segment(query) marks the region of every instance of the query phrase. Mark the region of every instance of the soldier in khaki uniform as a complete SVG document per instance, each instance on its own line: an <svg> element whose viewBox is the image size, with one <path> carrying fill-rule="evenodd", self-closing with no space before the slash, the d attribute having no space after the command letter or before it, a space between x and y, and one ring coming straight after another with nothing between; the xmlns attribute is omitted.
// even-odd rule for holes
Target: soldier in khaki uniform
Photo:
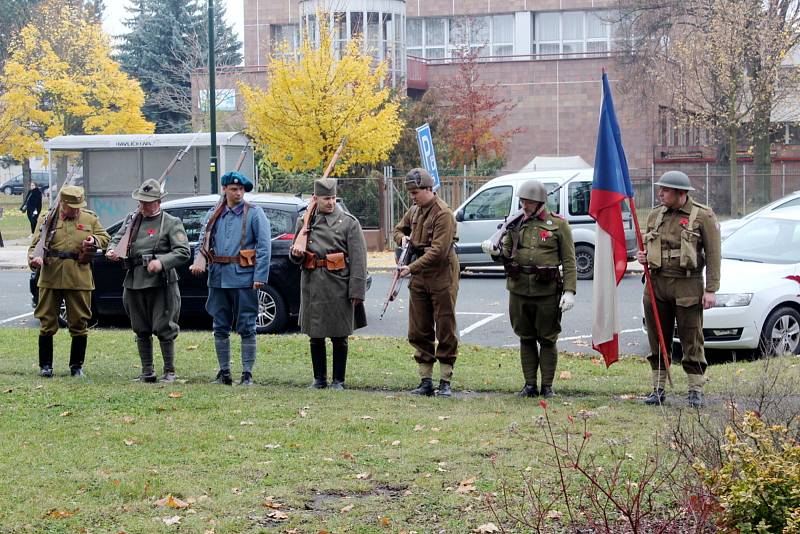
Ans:
<svg viewBox="0 0 800 534"><path fill-rule="evenodd" d="M110 238L94 212L84 209L86 205L83 188L76 186L64 186L61 191L59 207L50 213L56 218L52 226L46 224L47 214L41 215L28 252L29 264L33 269L40 269L38 282L39 297L34 316L40 320L39 353L40 376L53 377L53 337L58 329L58 317L61 301L65 302L69 330L72 337L69 364L71 376L84 377L82 367L84 362L87 344L88 322L91 316L91 292L94 288L91 264L95 250L105 248ZM32 257L39 239L45 239L45 258ZM42 228L53 228L47 235L41 236Z"/></svg>
<svg viewBox="0 0 800 534"><path fill-rule="evenodd" d="M149 179L132 193L132 198L139 202L139 210L130 214L112 240L106 256L111 261L121 260L114 249L126 233L128 226L132 225L130 238L124 261L126 275L123 284L123 303L135 334L142 370L137 380L150 383L157 382L153 358L153 333L158 338L164 364L161 382L172 382L176 379L174 362L175 340L179 332L178 320L181 304L176 268L189 260L190 250L184 227L181 220L161 210L161 201L167 194L157 180Z"/></svg>
<svg viewBox="0 0 800 534"><path fill-rule="evenodd" d="M314 195L317 205L316 213L310 222L307 246L305 252L292 245L290 260L302 265L300 324L301 331L310 337L310 349L314 379L313 388L321 389L327 387L327 362L325 338L330 336L333 348L331 389L342 390L344 386L348 351L348 336L352 334L354 329L365 325L355 324L356 310L363 306L366 290L366 245L360 224L354 216L343 211L336 203L336 180L329 178L315 180ZM304 221L300 218L295 234L299 236Z"/></svg>
<svg viewBox="0 0 800 534"><path fill-rule="evenodd" d="M418 364L421 384L410 393L429 396L434 394L432 379L434 361L439 360L440 376L438 396L451 397L451 383L453 368L458 352L458 343L455 311L459 280L459 266L454 244L456 233L456 223L452 212L445 202L432 191L434 180L425 169L418 168L409 172L405 179L405 185L414 203L394 229L394 240L399 246L409 239L413 261L400 269L400 276L412 275L409 287L410 294L408 340L415 349L414 357Z"/></svg>
<svg viewBox="0 0 800 534"><path fill-rule="evenodd" d="M688 404L693 407L701 407L703 399L704 374L707 364L704 354L703 321L703 310L714 306L720 281L721 243L719 226L714 212L707 206L695 202L688 194L693 188L687 175L678 171L668 171L658 180L660 205L649 214L644 237L646 251L638 251L638 262L649 266L661 327L668 351L671 350L674 326L677 321L677 331L683 350L682 366L688 377ZM643 301L651 353L648 357L652 370L653 392L644 400L647 405L659 405L665 401L664 386L668 376L662 358L648 291L645 289Z"/></svg>
<svg viewBox="0 0 800 534"><path fill-rule="evenodd" d="M557 366L558 353L556 345L561 329L560 321L562 312L570 310L574 305L577 277L574 242L569 224L560 215L549 212L546 207L547 191L544 185L536 180L529 180L520 186L518 195L521 201L524 214L515 224L510 224L499 251L492 250L490 244L484 243L482 248L489 253L502 256L509 290L509 313L514 333L520 337L520 355L525 384L518 396L525 397L538 397L537 376L541 372L541 395L546 398L554 397L553 383Z"/></svg>

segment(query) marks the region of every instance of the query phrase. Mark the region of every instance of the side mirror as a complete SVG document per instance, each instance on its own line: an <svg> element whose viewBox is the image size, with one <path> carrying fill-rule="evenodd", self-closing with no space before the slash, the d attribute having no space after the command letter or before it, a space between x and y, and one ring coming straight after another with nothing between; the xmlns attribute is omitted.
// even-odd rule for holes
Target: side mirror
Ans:
<svg viewBox="0 0 800 534"><path fill-rule="evenodd" d="M455 214L455 220L458 222L463 222L464 220L464 214L463 210L457 210Z"/></svg>

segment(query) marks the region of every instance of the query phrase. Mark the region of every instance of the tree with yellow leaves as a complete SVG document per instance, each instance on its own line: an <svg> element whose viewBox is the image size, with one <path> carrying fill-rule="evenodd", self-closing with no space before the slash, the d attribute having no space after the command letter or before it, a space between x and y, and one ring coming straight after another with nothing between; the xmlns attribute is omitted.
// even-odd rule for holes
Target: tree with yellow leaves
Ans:
<svg viewBox="0 0 800 534"><path fill-rule="evenodd" d="M288 53L272 55L268 71L268 87L266 91L242 85L241 89L245 104L244 116L248 132L253 138L257 147L268 159L286 171L295 172L322 169L332 157L344 137L348 142L333 173L340 176L354 165L370 164L386 160L399 138L402 126L399 116L400 104L386 85L387 64L383 61L373 68L374 58L362 51L358 40L350 41L337 60L331 36L326 23L321 22L319 46L315 49L313 39L305 38L297 56ZM316 20L326 21L328 17L322 14Z"/></svg>
<svg viewBox="0 0 800 534"><path fill-rule="evenodd" d="M155 125L145 120L141 112L144 95L137 82L129 78L110 57L109 43L99 24L87 22L69 3L51 1L43 4L32 23L24 27L16 37L0 78L0 130L0 154L7 154L26 165L30 157L46 154L42 142L59 135L72 134L100 134L151 133Z"/></svg>

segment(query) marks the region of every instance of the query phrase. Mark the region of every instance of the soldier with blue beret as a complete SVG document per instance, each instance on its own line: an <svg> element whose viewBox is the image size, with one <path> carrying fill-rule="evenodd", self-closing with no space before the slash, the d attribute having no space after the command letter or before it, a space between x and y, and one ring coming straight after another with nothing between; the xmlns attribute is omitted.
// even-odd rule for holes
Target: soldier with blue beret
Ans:
<svg viewBox="0 0 800 534"><path fill-rule="evenodd" d="M223 199L206 215L196 254L203 253L209 261L207 286L209 291L206 309L212 317L216 352L219 364L219 369L215 382L227 385L233 384L230 367L230 333L234 326L241 337L241 350L242 366L241 385L252 385L252 372L256 357L256 321L258 314L258 291L267 284L271 257L270 224L262 209L244 200L244 193L253 190L253 182L241 173L233 171L222 175ZM198 275L206 271L205 267L194 264L189 268L193 274Z"/></svg>

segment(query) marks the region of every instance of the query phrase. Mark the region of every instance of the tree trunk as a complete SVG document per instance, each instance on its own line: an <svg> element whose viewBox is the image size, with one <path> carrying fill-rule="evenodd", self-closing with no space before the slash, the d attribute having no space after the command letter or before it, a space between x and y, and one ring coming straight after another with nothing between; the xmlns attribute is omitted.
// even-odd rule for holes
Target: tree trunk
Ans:
<svg viewBox="0 0 800 534"><path fill-rule="evenodd" d="M771 144L768 124L763 129L759 128L753 135L754 151L753 161L754 167L754 185L752 197L753 208L757 208L767 204L771 201ZM762 121L756 121L757 125Z"/></svg>
<svg viewBox="0 0 800 534"><path fill-rule="evenodd" d="M30 189L30 185L32 178L32 174L29 157L22 160L23 188L23 197L27 194Z"/></svg>
<svg viewBox="0 0 800 534"><path fill-rule="evenodd" d="M731 126L729 130L729 146L730 156L729 160L730 178L730 194L731 198L730 207L730 215L733 217L741 216L739 202L738 177L738 163L736 154L738 142L737 130L735 126Z"/></svg>

